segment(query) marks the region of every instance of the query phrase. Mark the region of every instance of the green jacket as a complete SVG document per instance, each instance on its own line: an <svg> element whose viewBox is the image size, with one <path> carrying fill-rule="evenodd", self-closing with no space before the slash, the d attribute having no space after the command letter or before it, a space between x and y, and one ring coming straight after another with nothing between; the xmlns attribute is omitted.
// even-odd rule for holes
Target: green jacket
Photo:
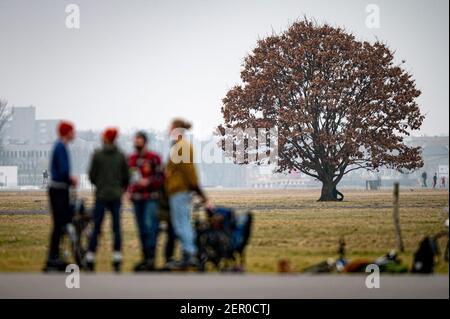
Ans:
<svg viewBox="0 0 450 319"><path fill-rule="evenodd" d="M130 176L126 158L124 154L114 145L104 145L103 147L95 151L90 164L89 173L89 178L91 182L96 188L96 198L107 201L120 199L123 193L126 189L128 185Z"/></svg>

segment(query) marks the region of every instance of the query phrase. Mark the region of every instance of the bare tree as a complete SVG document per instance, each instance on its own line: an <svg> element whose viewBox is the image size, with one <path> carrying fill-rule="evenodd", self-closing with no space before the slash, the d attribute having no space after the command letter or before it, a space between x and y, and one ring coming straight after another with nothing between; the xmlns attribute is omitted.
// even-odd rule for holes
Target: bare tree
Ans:
<svg viewBox="0 0 450 319"><path fill-rule="evenodd" d="M6 123L10 118L12 114L10 110L7 106L8 103L6 99L4 99L0 98L0 133L1 133L3 128Z"/></svg>

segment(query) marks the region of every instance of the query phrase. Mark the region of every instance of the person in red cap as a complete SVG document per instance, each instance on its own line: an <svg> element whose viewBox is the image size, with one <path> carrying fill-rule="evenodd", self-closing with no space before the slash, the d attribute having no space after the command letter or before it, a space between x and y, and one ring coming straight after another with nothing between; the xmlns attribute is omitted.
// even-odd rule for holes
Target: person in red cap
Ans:
<svg viewBox="0 0 450 319"><path fill-rule="evenodd" d="M113 258L112 262L114 270L118 273L121 269L122 258L121 249L121 230L120 219L121 201L123 193L127 189L129 181L129 173L126 156L120 151L115 142L119 131L115 128L107 128L102 135L103 146L99 149L95 151L90 163L89 174L90 181L95 187L95 206L93 211L94 229L90 237L88 251L85 258L86 268L93 272L95 268L95 255L106 208L110 211L112 216L113 239Z"/></svg>
<svg viewBox="0 0 450 319"><path fill-rule="evenodd" d="M48 191L50 200L50 205L53 224L53 228L51 233L49 251L46 265L43 271L65 271L67 263L60 258L60 242L65 228L71 219L69 199L69 186L76 186L76 180L71 174L69 156L67 146L75 137L75 132L74 125L67 121L61 121L58 126L57 132L58 138L53 147L52 152L50 166L50 179Z"/></svg>

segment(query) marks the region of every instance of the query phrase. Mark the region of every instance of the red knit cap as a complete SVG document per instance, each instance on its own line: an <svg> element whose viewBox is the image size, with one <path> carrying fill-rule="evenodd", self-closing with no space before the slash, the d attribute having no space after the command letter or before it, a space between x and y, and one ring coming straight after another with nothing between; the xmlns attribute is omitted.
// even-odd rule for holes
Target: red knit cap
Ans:
<svg viewBox="0 0 450 319"><path fill-rule="evenodd" d="M116 128L114 128L110 127L112 128L107 128L103 133L103 138L110 143L113 143L117 137L118 133L118 129Z"/></svg>
<svg viewBox="0 0 450 319"><path fill-rule="evenodd" d="M61 121L58 126L58 132L60 136L60 137L64 137L68 135L68 134L74 130L74 126L71 122L65 121Z"/></svg>

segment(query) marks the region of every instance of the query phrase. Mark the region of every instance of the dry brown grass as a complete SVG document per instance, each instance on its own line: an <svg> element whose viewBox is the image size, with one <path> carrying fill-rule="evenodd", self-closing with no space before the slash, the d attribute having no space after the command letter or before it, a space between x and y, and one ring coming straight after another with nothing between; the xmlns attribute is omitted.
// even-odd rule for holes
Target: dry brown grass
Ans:
<svg viewBox="0 0 450 319"><path fill-rule="evenodd" d="M318 190L209 190L209 196L215 204L241 208L249 208L255 210L255 225L251 243L247 251L247 269L252 272L275 272L279 259L288 259L295 271L330 257L335 257L339 238L343 236L347 244L348 257L373 258L384 254L396 246L392 219L392 191L369 192L354 190L345 191L346 201L338 203L317 203ZM45 257L51 218L46 215L0 215L0 271L40 271ZM437 190L412 190L401 191L401 221L405 250L401 257L409 267L412 255L422 237L443 230L443 219L442 208L448 205L448 192ZM0 212L11 211L47 211L47 200L45 192L0 192ZM129 203L126 203L123 217L125 270L131 270L133 264L139 260L140 254L133 217L129 212ZM109 219L99 249L99 271L110 271L111 241ZM448 264L441 262L438 267L438 272L448 272ZM86 193L81 195L91 203L91 195Z"/></svg>

